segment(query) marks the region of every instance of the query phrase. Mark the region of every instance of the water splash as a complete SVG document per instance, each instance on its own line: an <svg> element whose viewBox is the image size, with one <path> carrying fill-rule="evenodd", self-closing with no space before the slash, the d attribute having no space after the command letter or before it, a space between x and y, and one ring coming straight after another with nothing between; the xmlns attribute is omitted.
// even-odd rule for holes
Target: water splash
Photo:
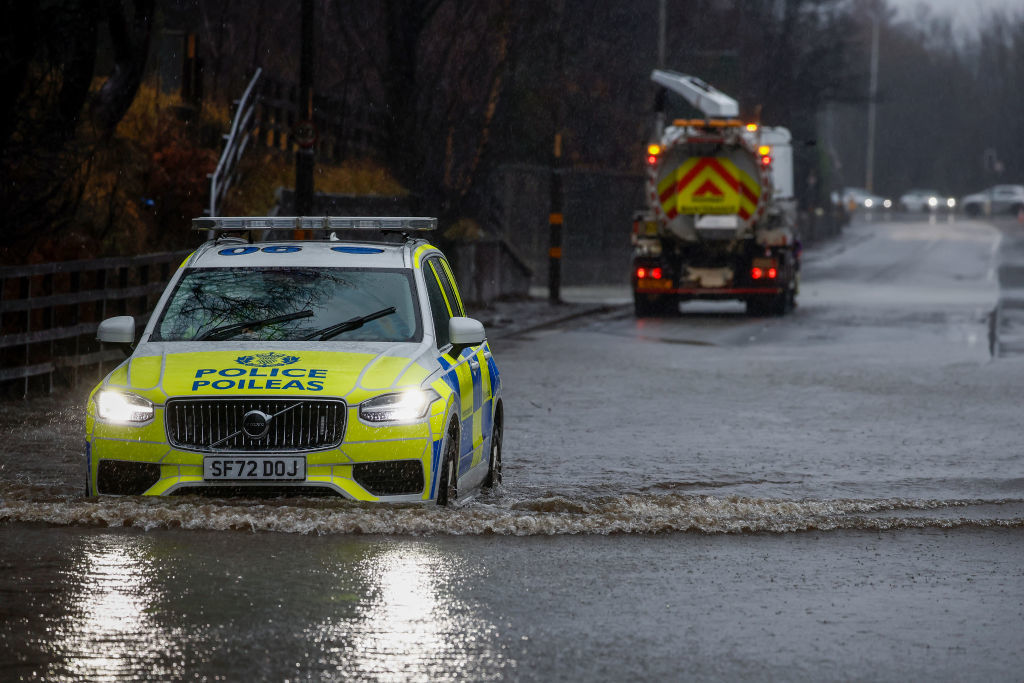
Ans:
<svg viewBox="0 0 1024 683"><path fill-rule="evenodd" d="M687 532L718 534L777 533L854 529L869 530L976 527L1024 527L1023 500L996 501L880 499L791 500L735 496L715 496L641 492L583 498L555 493L521 496L504 493L472 500L453 510L429 506L388 506L360 504L330 499L210 499L188 496L173 498L116 497L88 499L39 486L4 482L0 486L0 522L74 526L155 529L187 529L304 534L455 535L576 535L653 534Z"/></svg>

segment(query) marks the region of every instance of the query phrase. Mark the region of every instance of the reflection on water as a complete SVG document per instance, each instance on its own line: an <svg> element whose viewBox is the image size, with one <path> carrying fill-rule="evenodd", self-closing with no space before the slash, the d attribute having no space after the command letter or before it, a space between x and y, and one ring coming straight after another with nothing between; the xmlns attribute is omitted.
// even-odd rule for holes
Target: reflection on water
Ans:
<svg viewBox="0 0 1024 683"><path fill-rule="evenodd" d="M478 588L498 579L488 564L466 559L433 540L314 539L293 535L223 534L212 532L164 532L152 534L0 525L0 544L6 551L0 574L0 680L28 678L55 680L178 680L195 676L208 680L286 680L301 670L303 679L398 681L492 680L515 670L517 663L503 647L497 626L488 616L488 601L476 598ZM6 618L23 612L21 621Z"/></svg>
<svg viewBox="0 0 1024 683"><path fill-rule="evenodd" d="M352 651L359 662L355 668L364 671L373 671L376 665L385 663L388 668L387 673L398 677L404 672L421 670L425 660L429 661L432 648L444 646L443 630L451 626L452 615L443 613L431 572L431 558L420 548L393 548L365 563L362 568L365 574L373 580L376 595L360 609L364 626L358 630Z"/></svg>
<svg viewBox="0 0 1024 683"><path fill-rule="evenodd" d="M176 652L173 640L153 637L154 626L150 614L152 605L162 599L162 588L151 584L152 560L147 553L149 543L136 538L106 536L90 538L76 549L70 584L71 589L66 605L68 616L55 631L49 645L53 653L60 656L54 675L80 680L115 680L147 678L164 678L175 673L161 664Z"/></svg>
<svg viewBox="0 0 1024 683"><path fill-rule="evenodd" d="M333 617L310 628L309 638L314 642L334 644L324 654L326 666L348 678L399 681L485 680L516 665L491 647L496 629L455 591L474 571L461 560L450 557L434 545L414 544L387 544L380 551L370 553L353 569L366 583L366 595L358 600L355 612L350 618L339 620Z"/></svg>

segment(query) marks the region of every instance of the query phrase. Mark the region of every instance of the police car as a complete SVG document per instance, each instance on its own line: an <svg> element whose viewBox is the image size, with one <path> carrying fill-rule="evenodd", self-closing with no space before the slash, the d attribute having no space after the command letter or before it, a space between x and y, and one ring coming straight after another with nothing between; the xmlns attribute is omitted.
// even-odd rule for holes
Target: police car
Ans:
<svg viewBox="0 0 1024 683"><path fill-rule="evenodd" d="M102 321L98 340L130 346L130 356L92 391L87 405L86 495L167 495L205 492L222 495L268 492L290 494L327 493L362 501L453 503L464 494L500 483L503 418L499 374L480 322L467 317L451 268L441 251L415 235L437 227L434 218L195 218L192 226L212 237L179 266L136 343L135 319L126 315ZM368 234L371 240L338 240L337 234ZM399 242L380 234L388 231L404 235Z"/></svg>

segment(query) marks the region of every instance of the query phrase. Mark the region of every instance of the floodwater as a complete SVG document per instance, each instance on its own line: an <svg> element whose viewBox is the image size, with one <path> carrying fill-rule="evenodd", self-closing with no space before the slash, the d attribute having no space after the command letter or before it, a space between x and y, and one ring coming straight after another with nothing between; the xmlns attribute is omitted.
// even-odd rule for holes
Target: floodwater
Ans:
<svg viewBox="0 0 1024 683"><path fill-rule="evenodd" d="M0 521L81 527L127 527L148 531L174 529L310 534L487 535L645 534L675 532L728 533L945 528L1024 527L1024 501L1016 495L1024 480L1017 478L943 476L927 483L915 477L873 484L893 495L873 498L836 495L852 488L848 481L827 487L828 473L769 472L764 478L713 476L668 479L663 463L651 463L645 476L622 478L614 466L580 474L562 484L533 476L527 471L537 458L552 459L546 452L526 454L516 463L514 446L508 446L507 481L494 492L465 501L456 511L421 505L379 506L329 498L213 498L202 496L85 498L82 448L84 427L81 395L6 402L0 420L4 441L0 480ZM900 497L907 486L933 493L957 486L975 495L970 498ZM828 497L793 496L809 481ZM602 465L610 456L619 464L626 444L590 461ZM580 461L563 462L565 470L574 475ZM699 464L703 456L697 452L692 457Z"/></svg>
<svg viewBox="0 0 1024 683"><path fill-rule="evenodd" d="M169 530L160 532L10 525L0 528L0 594L4 599L0 624L0 678L64 680L363 680L386 681L524 680L906 680L1016 680L1020 675L1024 535L1018 530L979 530L720 535L690 534L507 537L302 535Z"/></svg>
<svg viewBox="0 0 1024 683"><path fill-rule="evenodd" d="M808 254L799 310L785 319L747 319L735 304L685 304L679 318L636 321L625 308L493 344L506 389L506 483L452 510L418 506L376 507L328 499L82 498L83 391L2 404L0 414L0 679L70 680L186 679L357 680L897 679L1019 680L1024 661L1024 464L1020 444L1024 356L994 357L990 322L1001 296L996 273L1001 233L982 223L855 225L840 240Z"/></svg>

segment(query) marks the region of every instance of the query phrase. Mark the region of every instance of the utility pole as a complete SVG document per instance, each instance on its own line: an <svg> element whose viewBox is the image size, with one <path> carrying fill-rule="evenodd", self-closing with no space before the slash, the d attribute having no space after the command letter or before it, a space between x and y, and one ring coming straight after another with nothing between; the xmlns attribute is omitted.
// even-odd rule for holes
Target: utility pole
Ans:
<svg viewBox="0 0 1024 683"><path fill-rule="evenodd" d="M554 129L551 170L549 228L549 269L548 276L549 304L561 304L561 270L563 231L563 183L561 173L564 78L564 49L561 31L564 8L564 0L559 0L555 7L555 68L556 100L554 108Z"/></svg>
<svg viewBox="0 0 1024 683"><path fill-rule="evenodd" d="M865 188L867 192L872 193L873 189L874 160L876 125L876 106L878 78L880 23L877 7L871 10L872 28L872 36L870 60L870 74L868 112Z"/></svg>
<svg viewBox="0 0 1024 683"><path fill-rule="evenodd" d="M293 135L298 147L296 152L295 213L300 216L310 215L313 210L313 177L315 161L313 146L317 137L313 122L313 79L314 43L314 9L313 0L301 0L301 47L299 84L298 121Z"/></svg>
<svg viewBox="0 0 1024 683"><path fill-rule="evenodd" d="M666 31L667 17L666 0L658 0L658 43L657 66L659 70L665 68L666 50ZM664 88L658 88L654 108L655 114L654 129L652 133L650 142L659 144L665 127L665 104L666 92Z"/></svg>
<svg viewBox="0 0 1024 683"><path fill-rule="evenodd" d="M666 0L659 0L658 17L658 44L657 69L665 69L666 47L666 27L667 19Z"/></svg>

